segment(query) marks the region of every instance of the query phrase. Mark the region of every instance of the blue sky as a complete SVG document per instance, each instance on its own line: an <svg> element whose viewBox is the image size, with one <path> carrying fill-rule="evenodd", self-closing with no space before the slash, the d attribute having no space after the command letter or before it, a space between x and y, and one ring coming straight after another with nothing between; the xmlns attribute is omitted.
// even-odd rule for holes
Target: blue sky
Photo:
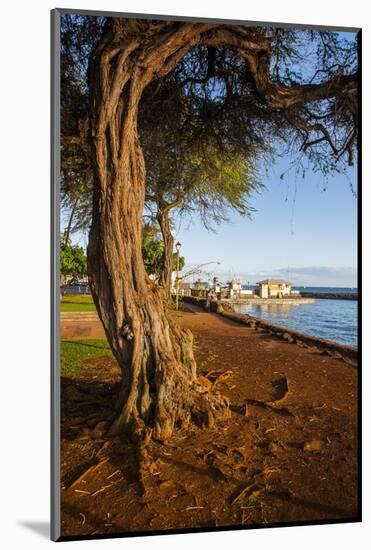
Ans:
<svg viewBox="0 0 371 550"><path fill-rule="evenodd" d="M224 280L234 275L246 282L254 283L264 277L288 277L295 285L322 286L356 286L357 246L357 200L352 193L350 182L356 190L356 168L348 169L348 177L338 175L329 178L325 185L322 174L307 173L305 177L290 175L281 180L279 175L287 168L288 159L280 159L270 171L264 181L266 187L260 194L253 197L251 203L256 209L251 220L234 214L231 218L231 223L218 227L216 233L207 232L199 219L190 224L189 219L177 220L176 226L177 232L176 237L182 244L182 252L187 262L185 269L208 261L219 261L221 265L212 265L206 269ZM207 278L207 270L201 275Z"/></svg>
<svg viewBox="0 0 371 550"><path fill-rule="evenodd" d="M234 275L243 281L253 283L267 277L284 277L292 281L294 285L356 287L357 245L357 200L352 193L350 182L356 190L356 168L349 168L347 177L338 175L329 178L325 185L322 174L307 173L305 179L288 173L282 181L279 176L288 167L288 159L279 159L264 179L265 187L259 195L254 195L250 203L256 210L251 219L233 214L229 223L225 223L216 228L216 232L208 232L197 217L175 220L175 238L182 243L181 253L187 258L184 272L206 262L219 261L220 265L209 265L201 274L202 279L217 275L223 282ZM87 235L76 234L72 241L86 247Z"/></svg>

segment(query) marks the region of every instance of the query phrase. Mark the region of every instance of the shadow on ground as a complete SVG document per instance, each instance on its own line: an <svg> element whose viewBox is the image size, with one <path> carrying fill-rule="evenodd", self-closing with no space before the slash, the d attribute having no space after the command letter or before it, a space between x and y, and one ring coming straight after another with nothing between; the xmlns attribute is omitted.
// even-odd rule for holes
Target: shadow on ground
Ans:
<svg viewBox="0 0 371 550"><path fill-rule="evenodd" d="M40 537L49 539L50 537L50 524L49 522L27 521L21 521L17 523L22 527L27 529L39 535Z"/></svg>

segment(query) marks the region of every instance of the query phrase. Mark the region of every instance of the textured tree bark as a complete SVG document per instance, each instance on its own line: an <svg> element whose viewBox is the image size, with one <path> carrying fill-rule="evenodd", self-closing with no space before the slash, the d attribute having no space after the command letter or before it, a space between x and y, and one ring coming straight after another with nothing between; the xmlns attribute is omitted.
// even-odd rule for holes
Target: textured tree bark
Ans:
<svg viewBox="0 0 371 550"><path fill-rule="evenodd" d="M131 38L126 41L119 23L99 46L90 69L91 113L90 133L95 180L92 227L89 235L88 258L90 284L94 300L112 350L122 370L122 386L115 419L110 429L112 435L143 424L153 430L153 437L163 441L170 438L175 427L184 425L192 417L210 426L217 416L229 416L228 401L221 396L205 393L205 389L197 383L196 366L193 354L191 333L183 330L171 321L164 306L161 289L149 279L145 272L141 251L141 232L145 190L145 168L137 130L138 104L144 87L151 77L151 73L140 67L138 58L143 54L143 46L132 60L130 56L138 47L138 42ZM120 47L116 46L116 40L120 41Z"/></svg>
<svg viewBox="0 0 371 550"><path fill-rule="evenodd" d="M174 240L171 229L169 215L169 209L165 207L158 210L157 218L160 228L164 245L164 264L159 283L162 287L164 291L164 296L169 304L171 300L171 289L173 266L173 260Z"/></svg>
<svg viewBox="0 0 371 550"><path fill-rule="evenodd" d="M91 146L94 177L93 219L89 238L88 259L90 285L95 303L113 353L121 368L123 382L117 406L117 415L111 427L111 435L143 424L152 430L154 438L165 440L170 438L175 427L183 425L192 417L209 426L219 417L229 416L228 401L221 396L208 393L197 381L196 366L192 350L192 334L182 330L171 321L164 306L160 288L150 281L145 272L141 251L141 232L145 190L145 168L137 130L138 105L143 91L152 78L164 75L195 45L223 45L237 49L245 59L257 91L272 108L287 108L337 92L318 85L288 89L271 82L269 75L270 45L262 34L249 32L245 27L234 27L205 23L156 22L112 18L100 43L90 61L89 76L90 100L89 140ZM349 94L353 94L354 82L348 79L342 84ZM340 80L333 84L337 91L341 85Z"/></svg>

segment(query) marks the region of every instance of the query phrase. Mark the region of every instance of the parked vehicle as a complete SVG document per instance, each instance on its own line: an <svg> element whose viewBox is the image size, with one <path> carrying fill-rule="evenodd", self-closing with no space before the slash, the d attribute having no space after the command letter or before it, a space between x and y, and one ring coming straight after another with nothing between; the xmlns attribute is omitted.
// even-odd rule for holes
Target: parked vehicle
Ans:
<svg viewBox="0 0 371 550"><path fill-rule="evenodd" d="M91 294L90 288L88 283L73 283L65 285L64 285L60 287L61 293L61 294L65 295L68 294L81 294L86 295Z"/></svg>

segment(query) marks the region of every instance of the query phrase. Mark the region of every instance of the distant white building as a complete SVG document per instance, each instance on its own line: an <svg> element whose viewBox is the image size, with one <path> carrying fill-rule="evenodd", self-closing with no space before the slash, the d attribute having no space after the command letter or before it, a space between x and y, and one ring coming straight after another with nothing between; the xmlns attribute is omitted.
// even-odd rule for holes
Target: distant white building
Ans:
<svg viewBox="0 0 371 550"><path fill-rule="evenodd" d="M246 296L252 296L253 294L253 290L249 289L243 289L240 280L236 279L232 279L231 281L228 281L229 294L229 298L232 299L237 299Z"/></svg>
<svg viewBox="0 0 371 550"><path fill-rule="evenodd" d="M257 283L257 294L262 298L269 298L271 297L276 298L280 298L286 296L290 296L292 293L292 283L284 280L276 279L267 279Z"/></svg>
<svg viewBox="0 0 371 550"><path fill-rule="evenodd" d="M218 277L213 277L213 280L211 289L218 295L219 295L221 291L221 286Z"/></svg>
<svg viewBox="0 0 371 550"><path fill-rule="evenodd" d="M239 297L240 295L241 289L241 285L240 281L236 279L233 279L227 282L229 293L229 298L231 299L235 299Z"/></svg>

